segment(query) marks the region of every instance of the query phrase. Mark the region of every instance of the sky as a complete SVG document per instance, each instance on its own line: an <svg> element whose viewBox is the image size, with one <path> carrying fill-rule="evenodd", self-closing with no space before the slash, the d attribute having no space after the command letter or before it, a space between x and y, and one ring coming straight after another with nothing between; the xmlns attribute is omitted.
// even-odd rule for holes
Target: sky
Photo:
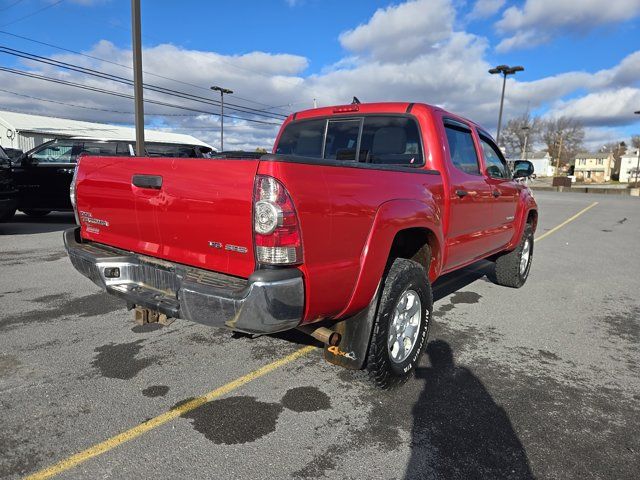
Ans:
<svg viewBox="0 0 640 480"><path fill-rule="evenodd" d="M508 79L505 100L505 120L527 112L544 117L573 116L585 124L587 148L596 149L606 142L624 140L640 132L640 94L640 0L420 0L398 1L368 0L295 0L199 1L141 0L144 81L152 85L217 101L219 97L208 88L218 84L235 92L225 97L225 149L270 148L285 114L319 105L348 104L354 95L362 101L412 101L438 105L469 118L495 132L502 79L487 70L497 64L522 65L525 70ZM117 76L132 79L130 0L0 0L0 66L121 94L116 96L0 71L0 109L127 125L134 122L131 85L7 54L7 48ZM145 97L155 103L145 104L146 126L190 134L219 147L219 106L145 89Z"/></svg>

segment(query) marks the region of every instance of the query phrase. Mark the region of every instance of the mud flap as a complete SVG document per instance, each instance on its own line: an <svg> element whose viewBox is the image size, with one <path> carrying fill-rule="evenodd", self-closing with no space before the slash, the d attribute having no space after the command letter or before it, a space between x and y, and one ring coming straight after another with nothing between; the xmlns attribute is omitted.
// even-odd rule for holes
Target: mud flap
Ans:
<svg viewBox="0 0 640 480"><path fill-rule="evenodd" d="M366 360L376 314L379 302L379 296L380 286L377 291L368 307L354 316L335 323L332 328L342 336L340 343L337 347L325 345L324 350L324 359L328 362L345 368L358 370L364 368Z"/></svg>

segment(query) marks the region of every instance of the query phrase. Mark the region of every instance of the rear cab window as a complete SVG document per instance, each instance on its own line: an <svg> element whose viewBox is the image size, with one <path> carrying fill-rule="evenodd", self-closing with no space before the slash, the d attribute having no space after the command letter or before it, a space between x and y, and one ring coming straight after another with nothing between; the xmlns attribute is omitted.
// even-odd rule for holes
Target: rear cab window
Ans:
<svg viewBox="0 0 640 480"><path fill-rule="evenodd" d="M334 117L295 121L286 126L275 149L276 154L301 156L326 160L415 167L424 165L423 147L417 122L413 117L402 115L371 115L338 118Z"/></svg>

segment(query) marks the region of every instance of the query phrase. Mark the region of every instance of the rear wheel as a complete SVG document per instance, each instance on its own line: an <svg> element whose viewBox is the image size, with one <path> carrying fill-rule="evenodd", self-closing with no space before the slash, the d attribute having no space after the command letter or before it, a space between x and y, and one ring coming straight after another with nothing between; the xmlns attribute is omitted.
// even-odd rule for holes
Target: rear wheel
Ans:
<svg viewBox="0 0 640 480"><path fill-rule="evenodd" d="M26 209L28 210L22 210L26 215L32 217L36 218L43 217L51 213L51 211L43 210L30 210Z"/></svg>
<svg viewBox="0 0 640 480"><path fill-rule="evenodd" d="M405 382L417 364L426 344L429 330L433 302L431 288L424 268L416 262L398 257L393 263L386 276L378 310L374 325L367 363L367 369L372 380L378 387L385 389L392 388Z"/></svg>
<svg viewBox="0 0 640 480"><path fill-rule="evenodd" d="M534 242L532 225L527 224L520 242L516 248L512 251L501 255L496 259L495 264L496 282L500 285L516 288L523 286L527 279L530 271L532 261Z"/></svg>

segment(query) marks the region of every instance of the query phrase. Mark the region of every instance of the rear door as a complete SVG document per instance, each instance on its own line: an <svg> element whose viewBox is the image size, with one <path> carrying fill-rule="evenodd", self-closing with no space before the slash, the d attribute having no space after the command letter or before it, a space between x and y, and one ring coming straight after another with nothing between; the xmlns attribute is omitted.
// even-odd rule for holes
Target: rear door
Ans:
<svg viewBox="0 0 640 480"><path fill-rule="evenodd" d="M447 254L444 269L449 270L481 257L491 249L491 243L487 237L487 231L490 224L490 211L493 199L490 186L486 181L481 169L481 164L470 125L455 120L444 119L444 124L447 142L449 160L448 164L450 212L447 239Z"/></svg>
<svg viewBox="0 0 640 480"><path fill-rule="evenodd" d="M507 163L502 154L490 137L479 132L479 138L484 158L485 172L487 176L487 182L491 189L492 194L491 221L489 234L492 238L492 243L495 249L502 247L509 243L515 232L515 219L519 195L519 189L516 183L512 178Z"/></svg>

